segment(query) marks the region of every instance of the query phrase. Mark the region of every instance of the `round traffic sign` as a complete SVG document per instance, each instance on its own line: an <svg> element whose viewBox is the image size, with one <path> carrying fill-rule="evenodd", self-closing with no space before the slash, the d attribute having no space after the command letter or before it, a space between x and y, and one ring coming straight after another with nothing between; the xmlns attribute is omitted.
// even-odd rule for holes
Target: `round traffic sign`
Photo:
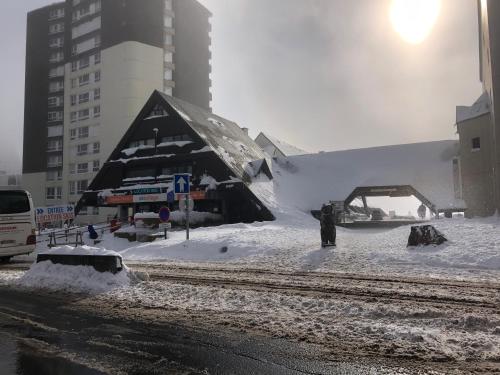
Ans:
<svg viewBox="0 0 500 375"><path fill-rule="evenodd" d="M170 211L168 207L164 206L165 207L161 207L159 211L159 217L160 221L165 222L166 222L169 220L170 216Z"/></svg>

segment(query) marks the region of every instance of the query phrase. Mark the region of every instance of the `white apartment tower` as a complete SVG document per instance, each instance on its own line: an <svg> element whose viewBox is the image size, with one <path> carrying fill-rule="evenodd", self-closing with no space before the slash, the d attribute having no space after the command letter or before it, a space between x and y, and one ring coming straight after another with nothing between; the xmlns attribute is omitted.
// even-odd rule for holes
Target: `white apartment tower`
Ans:
<svg viewBox="0 0 500 375"><path fill-rule="evenodd" d="M153 91L158 90L205 108L210 108L210 12L195 0L67 0L28 13L23 168L23 187L32 193L36 206L50 206L69 203L76 203L109 156ZM100 212L97 207L80 213L81 222L103 222L110 212Z"/></svg>

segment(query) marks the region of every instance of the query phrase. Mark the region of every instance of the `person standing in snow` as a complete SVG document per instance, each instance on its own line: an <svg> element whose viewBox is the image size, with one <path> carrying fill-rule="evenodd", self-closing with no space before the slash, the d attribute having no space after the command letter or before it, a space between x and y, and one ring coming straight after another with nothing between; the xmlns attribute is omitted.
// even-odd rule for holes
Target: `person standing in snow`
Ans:
<svg viewBox="0 0 500 375"><path fill-rule="evenodd" d="M421 220L425 219L427 210L426 206L422 203L418 208L417 213Z"/></svg>
<svg viewBox="0 0 500 375"><path fill-rule="evenodd" d="M327 205L323 204L321 211L320 219L321 237L322 247L331 246L336 246L336 233L335 220L334 213L332 205Z"/></svg>

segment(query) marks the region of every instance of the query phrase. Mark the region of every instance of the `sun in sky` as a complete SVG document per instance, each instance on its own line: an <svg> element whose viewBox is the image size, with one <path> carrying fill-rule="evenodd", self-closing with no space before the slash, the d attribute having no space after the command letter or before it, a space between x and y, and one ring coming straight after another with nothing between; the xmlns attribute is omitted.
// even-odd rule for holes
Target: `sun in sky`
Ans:
<svg viewBox="0 0 500 375"><path fill-rule="evenodd" d="M423 42L429 35L438 18L441 7L441 0L392 0L390 8L390 18L392 25L395 30L401 37L405 41L412 44L418 44Z"/></svg>

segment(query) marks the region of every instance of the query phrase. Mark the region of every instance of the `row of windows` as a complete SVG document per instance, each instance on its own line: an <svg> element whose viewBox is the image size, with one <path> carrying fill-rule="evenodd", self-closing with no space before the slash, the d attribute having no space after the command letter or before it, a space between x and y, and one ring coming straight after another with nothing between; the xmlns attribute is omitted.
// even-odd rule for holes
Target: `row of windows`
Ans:
<svg viewBox="0 0 500 375"><path fill-rule="evenodd" d="M94 90L86 92L79 94L78 95L74 94L70 96L71 106L74 106L78 104L82 104L87 103L91 100L99 100L100 98L100 88L95 88Z"/></svg>
<svg viewBox="0 0 500 375"><path fill-rule="evenodd" d="M49 40L49 47L54 48L62 48L64 45L64 37L62 36L56 36L58 37L54 37Z"/></svg>
<svg viewBox="0 0 500 375"><path fill-rule="evenodd" d="M65 9L63 8L56 8L58 9L54 9L50 10L49 15L49 20L54 20L59 18L63 18L65 15Z"/></svg>
<svg viewBox="0 0 500 375"><path fill-rule="evenodd" d="M69 173L72 174L82 174L92 172L98 172L100 168L100 161L98 160L94 160L94 161L90 163L86 162L82 163L74 163L69 165Z"/></svg>
<svg viewBox="0 0 500 375"><path fill-rule="evenodd" d="M101 39L100 35L96 35L96 36L78 43L72 45L72 50L71 52L73 56L87 51L96 48L100 47L101 43Z"/></svg>
<svg viewBox="0 0 500 375"><path fill-rule="evenodd" d="M59 121L63 121L63 112L61 111L50 111L52 112L48 112L48 121L51 122Z"/></svg>
<svg viewBox="0 0 500 375"><path fill-rule="evenodd" d="M62 155L49 155L47 161L47 167L51 168L60 167L61 167L63 162L63 158Z"/></svg>
<svg viewBox="0 0 500 375"><path fill-rule="evenodd" d="M192 140L190 136L186 134L180 134L182 135L177 135L162 137L161 139L161 143L166 143L182 141L190 141ZM133 141L129 143L129 147L132 148L143 146L154 146L155 144L155 139L153 138L148 138L150 139L145 139Z"/></svg>
<svg viewBox="0 0 500 375"><path fill-rule="evenodd" d="M48 107L51 108L62 106L63 106L64 102L64 98L61 96L52 96L48 98Z"/></svg>
<svg viewBox="0 0 500 375"><path fill-rule="evenodd" d="M91 3L76 10L72 12L72 18L73 22L75 22L86 16L94 14L100 11L101 9L101 0L98 0Z"/></svg>
<svg viewBox="0 0 500 375"><path fill-rule="evenodd" d="M47 151L50 152L62 151L63 149L63 143L62 139L49 139L47 143Z"/></svg>
<svg viewBox="0 0 500 375"><path fill-rule="evenodd" d="M94 106L96 107L83 109L78 111L74 111L70 113L70 121L72 122L83 121L88 119L92 116L93 118L97 118L100 117L101 110L100 106Z"/></svg>
<svg viewBox="0 0 500 375"><path fill-rule="evenodd" d="M49 93L53 93L58 92L64 90L64 81L55 81L49 83Z"/></svg>
<svg viewBox="0 0 500 375"><path fill-rule="evenodd" d="M51 63L55 63L62 62L64 59L64 54L62 51L58 51L56 52L51 52L50 56L49 57L49 62Z"/></svg>
<svg viewBox="0 0 500 375"><path fill-rule="evenodd" d="M75 129L70 129L70 140L82 139L90 137L89 136L89 128L87 125L86 127L82 127Z"/></svg>
<svg viewBox="0 0 500 375"><path fill-rule="evenodd" d="M87 73L80 76L76 78L72 78L71 81L71 88L75 88L80 87L87 85L91 83L91 79L93 79L93 83L98 82L101 80L101 74L100 70L98 70L92 73Z"/></svg>
<svg viewBox="0 0 500 375"><path fill-rule="evenodd" d="M64 75L64 67L65 66L61 65L50 69L49 72L49 78L63 77Z"/></svg>
<svg viewBox="0 0 500 375"><path fill-rule="evenodd" d="M95 66L101 62L101 55L99 51L91 56L87 56L83 57L80 59L72 62L71 68L73 73L74 72L89 67L92 62Z"/></svg>
<svg viewBox="0 0 500 375"><path fill-rule="evenodd" d="M89 155L92 147L92 153L97 155L100 151L100 142L95 142L92 144L81 144L77 146L77 156Z"/></svg>
<svg viewBox="0 0 500 375"><path fill-rule="evenodd" d="M49 34L53 34L60 33L64 32L65 28L65 26L64 22L60 22L56 23L53 23L49 25Z"/></svg>

